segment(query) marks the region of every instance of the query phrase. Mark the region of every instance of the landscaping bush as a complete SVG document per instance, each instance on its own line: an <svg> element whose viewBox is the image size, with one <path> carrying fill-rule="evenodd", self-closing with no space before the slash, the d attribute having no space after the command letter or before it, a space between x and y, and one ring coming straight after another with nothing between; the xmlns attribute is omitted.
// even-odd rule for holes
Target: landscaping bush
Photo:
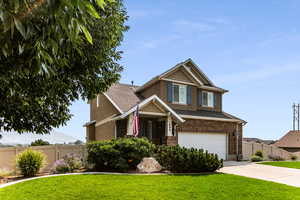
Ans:
<svg viewBox="0 0 300 200"><path fill-rule="evenodd" d="M26 177L30 177L35 176L44 165L45 163L45 158L44 154L38 151L35 151L31 149L28 149L23 152L17 155L17 165L18 169L20 169L21 174Z"/></svg>
<svg viewBox="0 0 300 200"><path fill-rule="evenodd" d="M285 159L283 157L275 155L269 155L268 158L273 161L284 161Z"/></svg>
<svg viewBox="0 0 300 200"><path fill-rule="evenodd" d="M39 146L50 145L50 143L41 139L37 139L39 140L35 140L35 141L31 143L31 146Z"/></svg>
<svg viewBox="0 0 300 200"><path fill-rule="evenodd" d="M94 166L96 170L109 171L127 171L130 169L136 169L136 167L144 157L148 157L152 156L155 148L155 145L151 143L148 139L144 138L120 138L107 141L98 141L87 144L88 158L88 162Z"/></svg>
<svg viewBox="0 0 300 200"><path fill-rule="evenodd" d="M213 172L222 167L223 165L223 159L219 160L217 154L211 154L201 149L195 149L193 148L189 149L182 147L178 146L167 146L163 145L156 148L155 157L157 160L164 168L173 172Z"/></svg>
<svg viewBox="0 0 300 200"><path fill-rule="evenodd" d="M52 172L55 173L67 173L71 172L71 173L75 171L76 170L80 169L83 165L82 161L81 161L80 157L79 157L75 154L71 153L66 155L61 159L56 161L53 166L52 168Z"/></svg>
<svg viewBox="0 0 300 200"><path fill-rule="evenodd" d="M263 158L263 152L259 150L257 151L256 151L254 155L259 157Z"/></svg>
<svg viewBox="0 0 300 200"><path fill-rule="evenodd" d="M259 162L263 161L263 158L260 156L254 155L251 157L251 161L254 162Z"/></svg>
<svg viewBox="0 0 300 200"><path fill-rule="evenodd" d="M291 155L291 160L295 161L296 160L299 158L295 155Z"/></svg>

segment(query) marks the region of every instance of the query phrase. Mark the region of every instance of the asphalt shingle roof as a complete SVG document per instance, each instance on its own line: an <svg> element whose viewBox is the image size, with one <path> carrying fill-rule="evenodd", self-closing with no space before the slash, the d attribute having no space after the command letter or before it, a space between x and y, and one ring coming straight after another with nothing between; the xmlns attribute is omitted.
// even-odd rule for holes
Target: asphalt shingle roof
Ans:
<svg viewBox="0 0 300 200"><path fill-rule="evenodd" d="M231 118L223 113L224 112L217 112L211 111L199 110L195 111L187 110L177 110L176 108L175 112L179 114L186 115L198 116L203 117L221 118L226 119L233 119Z"/></svg>
<svg viewBox="0 0 300 200"><path fill-rule="evenodd" d="M300 131L290 131L285 135L281 138L281 139L277 141L274 145L278 147L285 147L296 148L300 148Z"/></svg>
<svg viewBox="0 0 300 200"><path fill-rule="evenodd" d="M110 87L106 93L118 106L123 112L127 111L135 105L141 101L141 99L135 94L135 90L140 86L134 86L127 84L116 83Z"/></svg>

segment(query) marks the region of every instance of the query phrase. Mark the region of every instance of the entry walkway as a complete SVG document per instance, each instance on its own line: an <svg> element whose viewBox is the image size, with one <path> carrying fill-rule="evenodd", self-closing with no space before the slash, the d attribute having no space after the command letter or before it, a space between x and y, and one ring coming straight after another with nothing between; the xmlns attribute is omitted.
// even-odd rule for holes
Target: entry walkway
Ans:
<svg viewBox="0 0 300 200"><path fill-rule="evenodd" d="M269 181L275 182L292 186L299 187L300 187L300 169L293 169L289 168L277 167L265 165L246 162L234 162L230 161L228 162L224 162L224 167L218 171L220 172L228 174L232 174L242 176L259 179Z"/></svg>

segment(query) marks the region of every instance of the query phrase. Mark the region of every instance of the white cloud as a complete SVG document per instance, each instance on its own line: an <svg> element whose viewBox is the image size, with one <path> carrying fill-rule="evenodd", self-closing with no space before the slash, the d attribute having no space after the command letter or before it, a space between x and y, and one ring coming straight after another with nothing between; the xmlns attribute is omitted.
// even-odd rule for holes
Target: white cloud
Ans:
<svg viewBox="0 0 300 200"><path fill-rule="evenodd" d="M142 18L149 17L160 16L164 14L164 11L160 10L131 10L133 11L128 11L128 16L129 14L130 19L133 18Z"/></svg>
<svg viewBox="0 0 300 200"><path fill-rule="evenodd" d="M200 32L206 32L215 30L216 28L213 24L197 21L198 22L186 20L182 19L183 20L178 20L173 23L173 24L179 28L184 29L184 31L190 30L194 30Z"/></svg>
<svg viewBox="0 0 300 200"><path fill-rule="evenodd" d="M240 72L229 74L216 76L214 79L218 84L235 84L249 82L259 80L264 80L283 74L283 73L294 72L300 71L300 62L299 64L282 66L272 67L265 67L253 70Z"/></svg>
<svg viewBox="0 0 300 200"><path fill-rule="evenodd" d="M157 48L159 46L169 44L171 42L173 42L177 40L181 39L181 36L180 36L176 34L173 34L159 38L148 40L145 41L140 43L143 48L152 48L150 49Z"/></svg>
<svg viewBox="0 0 300 200"><path fill-rule="evenodd" d="M218 28L222 26L225 26L232 25L231 22L226 19L222 17L217 17L215 18L202 18L196 21L197 20L180 19L173 22L173 26L174 25L178 28L185 30L183 31L189 30L193 30L199 32L209 32L214 31Z"/></svg>

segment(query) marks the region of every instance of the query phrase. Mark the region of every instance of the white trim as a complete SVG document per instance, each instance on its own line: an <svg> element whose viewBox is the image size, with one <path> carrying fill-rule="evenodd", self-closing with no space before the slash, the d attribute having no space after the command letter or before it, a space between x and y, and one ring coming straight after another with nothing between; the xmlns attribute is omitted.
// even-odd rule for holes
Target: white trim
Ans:
<svg viewBox="0 0 300 200"><path fill-rule="evenodd" d="M155 101L154 99L153 102L153 103L160 111L165 112L165 110L158 105Z"/></svg>
<svg viewBox="0 0 300 200"><path fill-rule="evenodd" d="M164 76L175 70L181 66L182 66L183 63L179 63L177 64L173 67L162 74L161 75L160 74L158 78L160 79Z"/></svg>
<svg viewBox="0 0 300 200"><path fill-rule="evenodd" d="M199 86L197 84L190 82L181 81L172 79L165 78L161 78L161 80L163 80L176 83L181 84L190 85L195 86Z"/></svg>
<svg viewBox="0 0 300 200"><path fill-rule="evenodd" d="M165 113L160 113L152 112L148 112L140 111L139 113L143 115L147 115L160 116L167 116L167 114Z"/></svg>
<svg viewBox="0 0 300 200"><path fill-rule="evenodd" d="M228 92L228 90L225 90L221 88L217 88L208 86L200 86L199 88L211 91L216 91L226 93L224 92Z"/></svg>
<svg viewBox="0 0 300 200"><path fill-rule="evenodd" d="M216 86L214 84L205 74L198 66L190 57L189 59L185 61L185 64L189 62L191 62L196 68L200 73L203 77L204 75L204 79L205 77L209 83L213 86Z"/></svg>
<svg viewBox="0 0 300 200"><path fill-rule="evenodd" d="M183 123L185 120L180 117L177 113L166 104L156 95L152 95L152 96L148 98L141 102L142 103L136 104L140 107L138 108L141 109L145 106L149 104L150 102L154 100L157 101L167 109L165 110L167 110L175 116L179 121ZM130 114L134 112L136 110L136 106L135 106L129 110L121 115L120 118L124 119L126 117Z"/></svg>
<svg viewBox="0 0 300 200"><path fill-rule="evenodd" d="M97 95L96 100L96 107L98 108L100 104L100 97L101 96Z"/></svg>
<svg viewBox="0 0 300 200"><path fill-rule="evenodd" d="M95 127L102 125L108 122L113 121L117 119L117 117L114 117L118 114L113 114L115 115L112 115L100 121L95 124Z"/></svg>
<svg viewBox="0 0 300 200"><path fill-rule="evenodd" d="M192 73L190 69L188 69L188 68L184 63L183 65L184 69L198 82L201 86L205 84L200 80Z"/></svg>
<svg viewBox="0 0 300 200"><path fill-rule="evenodd" d="M180 115L180 117L190 119L201 119L205 120L220 121L224 121L233 122L237 122L242 123L242 121L241 120L233 119L226 119L222 118L208 117L197 116L189 115Z"/></svg>
<svg viewBox="0 0 300 200"><path fill-rule="evenodd" d="M113 105L122 115L123 112L115 102L105 93L102 94L113 104Z"/></svg>
<svg viewBox="0 0 300 200"><path fill-rule="evenodd" d="M86 127L94 123L96 123L96 120L95 120L88 122L83 125L83 127Z"/></svg>

